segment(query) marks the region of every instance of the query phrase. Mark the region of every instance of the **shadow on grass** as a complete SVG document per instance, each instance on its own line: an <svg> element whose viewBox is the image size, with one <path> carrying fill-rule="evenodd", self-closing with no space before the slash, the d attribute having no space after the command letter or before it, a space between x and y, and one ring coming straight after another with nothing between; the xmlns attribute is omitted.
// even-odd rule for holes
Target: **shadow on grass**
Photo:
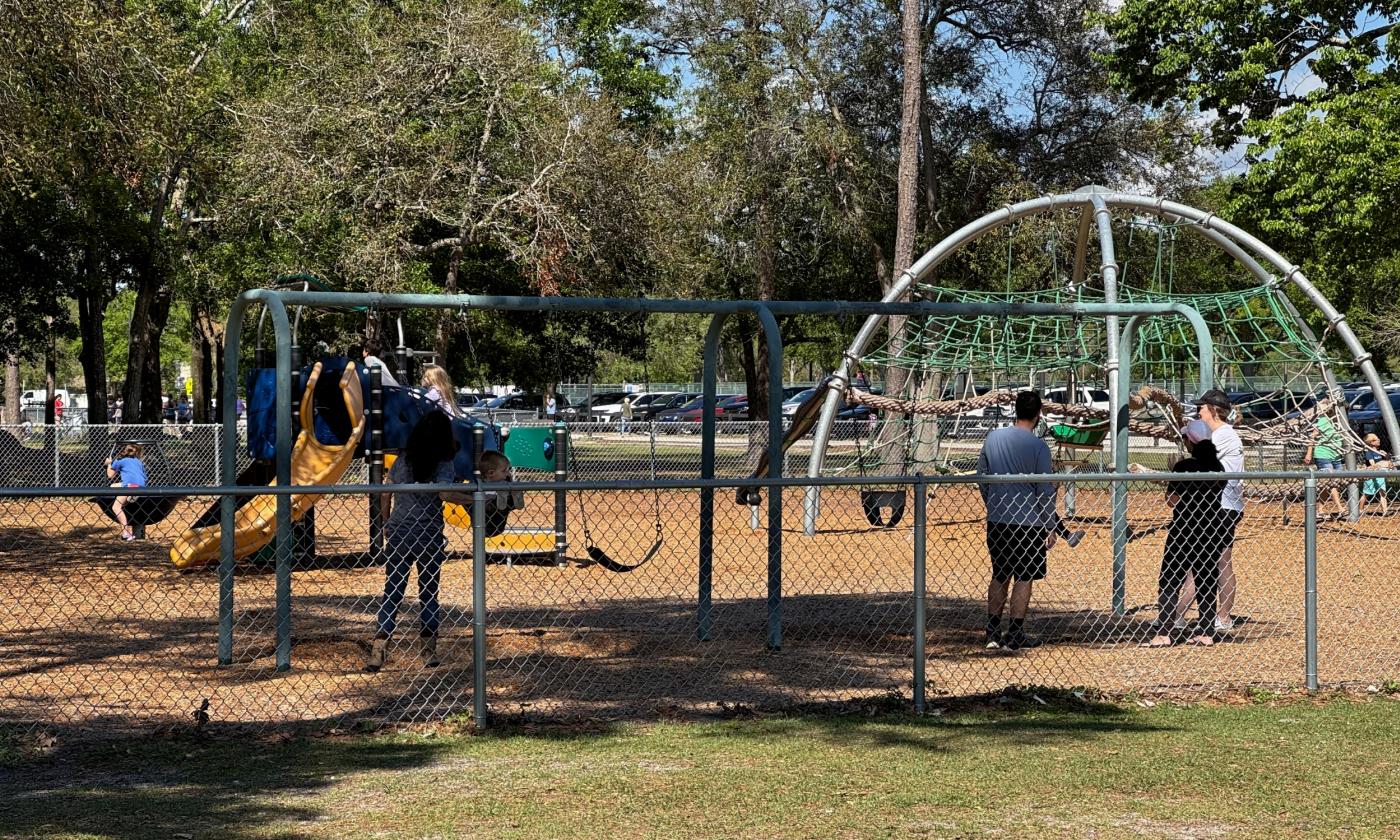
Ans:
<svg viewBox="0 0 1400 840"><path fill-rule="evenodd" d="M569 744L646 738L653 725L593 720L569 725L501 722L486 734L467 737L450 725L438 726L431 737L364 735L284 740L185 734L58 744L42 756L21 761L0 772L0 832L7 836L37 837L94 834L114 839L214 835L230 838L295 837L324 821L344 816L326 792L349 777L378 773L407 774L439 766L466 747L485 763L520 740ZM684 724L700 728L699 739L724 750L742 743L762 744L784 739L818 739L844 749L903 749L945 754L1009 746L1032 746L1151 734L1165 728L1119 707L1069 692L1040 688L1016 688L1000 694L945 701L938 707L944 714L920 716L898 711L894 698L847 705L845 713L797 711L779 715L755 715L735 706L728 721Z"/></svg>
<svg viewBox="0 0 1400 840"><path fill-rule="evenodd" d="M447 741L422 739L412 742L388 738L332 738L286 742L204 739L186 735L81 743L57 748L45 756L0 771L0 837L98 836L117 839L216 836L224 838L292 837L335 815L312 805L315 796L346 775L384 771L409 771L429 765L446 749Z"/></svg>

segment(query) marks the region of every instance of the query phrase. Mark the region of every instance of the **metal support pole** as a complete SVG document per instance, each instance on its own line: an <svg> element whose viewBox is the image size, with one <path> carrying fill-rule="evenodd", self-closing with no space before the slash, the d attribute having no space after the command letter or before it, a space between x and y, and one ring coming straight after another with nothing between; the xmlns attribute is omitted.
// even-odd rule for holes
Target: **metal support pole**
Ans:
<svg viewBox="0 0 1400 840"><path fill-rule="evenodd" d="M290 368L290 325L285 306L278 294L267 290L253 290L235 298L226 322L224 350L224 393L229 396L221 406L223 430L222 447L219 456L223 475L236 476L237 462L236 448L238 444L236 403L244 312L251 303L261 302L265 305L264 315L271 314L278 342L278 368L284 371ZM233 651L235 560L234 531L236 512L235 498L225 493L220 500L220 541L217 662L225 666L233 663ZM279 479L290 478L290 431L281 424L277 430L277 470ZM290 383L279 377L276 388L278 406L290 403ZM278 523L282 523L283 501L279 498L277 505ZM266 358L260 347L256 355L260 362ZM286 509L289 520L290 505Z"/></svg>
<svg viewBox="0 0 1400 840"><path fill-rule="evenodd" d="M1317 545L1317 481L1315 473L1309 472L1305 479L1305 685L1309 691L1317 691L1318 685L1317 588L1316 565Z"/></svg>
<svg viewBox="0 0 1400 840"><path fill-rule="evenodd" d="M702 383L701 463L700 468L701 478L714 478L715 440L716 427L715 418L717 363L720 339L726 315L718 314L713 316L707 332L704 347ZM700 518L698 540L697 594L697 638L701 641L709 641L712 628L713 543L714 539L714 488L706 487L700 490Z"/></svg>
<svg viewBox="0 0 1400 840"><path fill-rule="evenodd" d="M368 480L370 484L382 484L384 480L384 450L383 371L379 364L373 364L368 369L370 387L367 409L369 424L369 435L367 456L368 466ZM382 494L370 494L369 499L369 551L372 562L377 564L383 561L385 541Z"/></svg>
<svg viewBox="0 0 1400 840"><path fill-rule="evenodd" d="M783 464L782 440L783 436L782 410L783 348L780 331L774 313L761 304L756 311L768 353L768 460L770 477L781 477ZM767 583L768 630L767 647L772 650L780 650L782 645L782 486L773 485L768 496Z"/></svg>
<svg viewBox="0 0 1400 840"><path fill-rule="evenodd" d="M49 436L52 443L53 455L53 465L54 487L58 487L62 486L61 473L61 462L60 445L59 424L56 422L49 427Z"/></svg>
<svg viewBox="0 0 1400 840"><path fill-rule="evenodd" d="M480 488L480 476L477 472L477 487L473 495L472 530L472 569L473 591L472 597L474 722L477 728L485 728L488 723L486 687L487 656L486 587L485 539L486 495Z"/></svg>
<svg viewBox="0 0 1400 840"><path fill-rule="evenodd" d="M926 548L927 526L927 484L921 472L915 474L914 497L913 593L914 597L913 642L913 699L915 712L921 714L925 711L926 695Z"/></svg>
<svg viewBox="0 0 1400 840"><path fill-rule="evenodd" d="M292 569L296 537L289 495L279 494L276 499L275 578L275 667L280 673L290 669L292 640L291 623ZM277 334L277 397L274 415L277 419L276 440L276 478L279 486L291 486L291 456L295 437L292 432L299 402L295 398L299 391L299 349L291 343L291 337Z"/></svg>
<svg viewBox="0 0 1400 840"><path fill-rule="evenodd" d="M399 384L410 388L413 382L409 376L409 351L405 343L402 315L401 314L396 318L398 342L394 355L396 368L395 377Z"/></svg>
<svg viewBox="0 0 1400 840"><path fill-rule="evenodd" d="M749 526L751 530L759 530L761 526L760 506L756 504L750 506Z"/></svg>
<svg viewBox="0 0 1400 840"><path fill-rule="evenodd" d="M568 543L567 536L567 500L565 491L559 490L554 492L555 512L555 554L556 564L561 567L566 565ZM562 423L556 423L553 429L554 455L555 466L554 473L556 482L567 482L568 460L571 454L568 449L569 441L567 427Z"/></svg>
<svg viewBox="0 0 1400 840"><path fill-rule="evenodd" d="M1348 510L1348 520L1353 523L1359 522L1360 516L1360 486L1358 482L1352 482L1347 485L1346 491ZM1357 461L1355 449L1345 453L1345 465L1348 472L1354 472L1357 468Z"/></svg>

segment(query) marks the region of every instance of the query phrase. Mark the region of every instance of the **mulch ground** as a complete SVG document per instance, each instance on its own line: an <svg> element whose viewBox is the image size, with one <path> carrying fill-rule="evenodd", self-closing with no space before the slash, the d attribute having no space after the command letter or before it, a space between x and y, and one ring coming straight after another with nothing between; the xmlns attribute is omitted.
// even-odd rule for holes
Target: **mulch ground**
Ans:
<svg viewBox="0 0 1400 840"><path fill-rule="evenodd" d="M362 673L384 571L366 561L366 498L327 498L317 508L318 557L293 576L293 668L281 674L274 669L274 576L268 568L243 563L235 581L235 664L216 666L217 578L212 568L178 573L165 556L172 539L208 505L207 500L186 500L142 542L122 543L92 504L77 500L0 501L0 582L8 603L0 615L0 720L127 728L186 720L206 697L216 722L273 723L432 718L471 710L472 654L470 533L453 530L443 585L442 667L426 670L415 653L416 601L410 593L389 667L379 674ZM780 650L769 650L767 535L727 493L717 493L712 629L708 640L697 640L698 493L668 491L660 499L664 544L652 562L626 575L587 563L579 499L570 499L570 563L493 563L487 567L489 699L496 714L589 717L705 712L723 706L772 707L909 692L912 679L912 509L897 529L874 529L864 521L854 490L824 493L820 534L801 535L801 492L785 494ZM1304 680L1304 536L1296 504L1286 525L1279 504L1251 504L1235 550L1241 592L1234 611L1248 619L1217 647L1144 650L1168 513L1155 492L1133 492L1126 616L1112 611L1107 493L1081 488L1077 510L1088 536L1077 549L1055 548L1049 578L1036 587L1031 629L1048 643L1014 655L981 650L987 568L980 503L971 487L940 490L928 503L927 666L931 694L971 694L1024 684L1200 695L1247 686L1299 686ZM1359 523L1328 523L1320 531L1318 553L1319 677L1324 684L1372 683L1400 676L1400 517L1364 516ZM594 539L623 563L641 557L655 536L651 493L589 493L585 507ZM550 526L552 495L537 492L512 524Z"/></svg>

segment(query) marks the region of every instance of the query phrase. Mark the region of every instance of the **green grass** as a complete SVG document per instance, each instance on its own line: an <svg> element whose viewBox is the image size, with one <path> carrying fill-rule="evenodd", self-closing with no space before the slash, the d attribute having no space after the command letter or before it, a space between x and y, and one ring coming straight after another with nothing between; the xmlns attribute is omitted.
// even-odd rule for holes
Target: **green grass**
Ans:
<svg viewBox="0 0 1400 840"><path fill-rule="evenodd" d="M897 715L754 718L719 722L599 725L572 730L513 728L482 734L357 735L293 741L177 738L119 741L85 749L57 747L51 754L0 773L0 837L131 838L444 837L983 837L1386 837L1400 832L1400 702L1388 698L1149 708L1055 703L1045 706L1029 700L922 719Z"/></svg>

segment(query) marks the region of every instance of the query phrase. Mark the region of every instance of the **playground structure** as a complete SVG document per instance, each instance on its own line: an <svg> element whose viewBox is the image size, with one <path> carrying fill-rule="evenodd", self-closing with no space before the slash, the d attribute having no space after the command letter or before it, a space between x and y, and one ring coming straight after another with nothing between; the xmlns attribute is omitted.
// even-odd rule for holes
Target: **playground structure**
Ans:
<svg viewBox="0 0 1400 840"><path fill-rule="evenodd" d="M757 482L735 495L742 504L762 504L766 492L766 520L750 542L762 569L754 584L762 589L763 642L769 650L780 650L784 643L784 516L783 451L813 424L820 427L828 400L813 400L813 413L799 415L784 436L780 394L783 348L778 337L778 315L832 315L852 311L876 319L902 315L912 323L930 323L944 318L975 322L979 319L1036 319L1036 323L1100 323L1102 329L1081 335L1109 336L1118 319L1126 319L1113 357L1120 361L1114 399L1126 420L1112 428L1114 445L1127 438L1123 431L1145 421L1127 416L1128 377L1143 331L1174 324L1191 350L1186 359L1196 372L1196 386L1203 389L1214 384L1218 352L1210 321L1195 305L1173 300L1100 301L1096 300L962 301L936 300L860 302L818 301L697 301L609 300L605 298L510 298L469 295L391 295L326 293L309 290L253 290L239 296L229 318L225 351L225 389L238 386L241 331L247 309L260 304L273 327L274 353L263 356L270 417L288 417L297 408L298 423L273 423L265 429L273 474L255 482L280 485L264 493L225 493L193 530L207 529L192 539L182 536L181 541L202 546L202 556L217 561L218 663L234 665L234 608L235 564L252 543L238 541L256 533L273 568L272 616L276 667L281 672L291 667L291 576L298 565L298 530L307 528L312 505L298 505L297 497L325 497L331 489L347 502L375 495L384 467L371 453L392 448L384 439L388 431L374 419L377 399L392 400L371 382L374 371L362 371L371 381L349 373L353 364L338 368L323 361L302 368L289 315L291 307L374 308L388 312L417 307L444 309L480 308L525 311L685 312L714 316L707 333L699 477L689 487L700 491L693 517L685 522L685 529L697 524L697 540L687 567L693 570L693 639L707 642L714 639L715 490L722 486L714 480L715 444L715 374L720 331L728 315L754 315L770 343L770 399L765 460L756 471ZM486 639L484 584L491 528L483 514L485 494L502 488L470 483L476 502L470 511L447 511L456 525L470 524L472 540L472 658L484 662ZM1120 529L1119 500L1126 504L1126 483L1110 482L1109 494L1093 490L1084 507L1111 513L1113 557L1113 613L1125 616L1127 525ZM357 446L370 453L371 483L363 486L326 487L315 492L300 490L301 475L315 461L329 467ZM673 541L661 549L667 535L658 509L655 518L655 542L642 542L631 558L615 560L616 568L588 552L597 565L609 571L627 571L658 556L671 569L682 563ZM1093 416L1091 407L1071 405L1052 406L1066 417L1065 446L1091 446L1096 427L1079 419L1102 425L1105 417ZM522 437L504 440L508 453L513 444L543 451L552 444L557 481L567 477L566 453L571 447L563 430L532 430L533 443ZM567 546L566 493L590 490L585 484L564 482L556 493L559 527L551 536L516 537L535 549L551 549L561 556ZM917 480L893 482L887 475L868 477L875 491L905 498L914 484L914 529L928 531L927 502L917 489L931 489ZM315 397L329 386L347 418L332 445L318 439L318 407L329 404ZM235 475L238 441L231 404L225 407L221 475ZM928 393L891 393L883 410L897 413L901 403L919 410ZM860 504L841 504L841 525L870 514L863 496ZM994 392L976 399L954 400L964 406L1000 404L1006 393ZM336 469L313 470L306 475L328 480ZM309 459L317 447L344 447ZM472 430L472 439L487 437L483 423ZM817 535L833 550L840 538ZM365 514L374 536L373 504ZM842 366L829 388L841 387ZM631 537L643 533L631 517ZM805 525L811 522L812 506L805 505ZM957 504L968 504L971 497L959 492ZM470 447L473 452L488 448L485 440ZM801 484L815 498L815 484ZM484 689L472 694L484 705ZM256 516L241 510L255 504ZM584 543L591 543L585 522ZM925 416L912 409L906 416ZM393 412L380 403L379 412ZM727 511L720 521L732 521Z"/></svg>
<svg viewBox="0 0 1400 840"><path fill-rule="evenodd" d="M527 298L473 296L387 295L264 289L247 291L234 302L226 330L226 388L235 387L243 316L249 304L262 303L273 322L276 342L275 416L284 416L290 403L293 350L287 307L315 306L339 309L368 306L385 312L411 308L547 311L681 312L713 316L705 341L703 416L701 427L701 480L714 479L716 377L719 337L726 317L745 312L756 316L770 346L770 384L766 470L758 471L767 478L780 478L784 447L794 440L784 436L781 409L782 350L776 315L850 312L913 315L954 314L995 314L1008 308L997 304L903 303L704 301L676 301L637 299ZM290 495L278 493L273 504L274 560L277 578L277 658L279 670L291 667L290 617L295 515ZM1138 316L1174 315L1184 317L1195 326L1204 370L1209 370L1211 349L1208 333L1192 308L1176 303L1133 303L1125 304L1026 304L1009 307L1015 313L1092 317L1110 314L1131 316L1129 336ZM770 649L782 648L783 486L775 483L769 491L767 510L767 615L766 644ZM714 542L714 493L711 487L700 488L696 592L696 636L703 641L711 634ZM234 539L220 541L220 621L219 662L231 662L233 642L232 602L237 551ZM276 484L290 485L292 440L289 424L278 424L275 432ZM658 510L655 541L638 562L611 561L604 552L589 550L589 555L602 567L619 572L630 571L654 556L664 539ZM485 528L473 528L474 577L484 577L487 552ZM222 533L237 531L235 498L229 494L219 501ZM479 489L471 520L484 522L484 493ZM237 418L227 406L224 417L225 431L231 435ZM233 451L227 443L222 454L226 473L233 468Z"/></svg>
<svg viewBox="0 0 1400 840"><path fill-rule="evenodd" d="M877 464L886 475L935 469L940 442L938 419L1011 403L1018 387L1051 373L1070 398L1065 404L1048 404L1045 411L1063 418L1050 427L1059 465L1073 471L1085 451L1099 451L1108 438L1113 472L1128 471L1130 433L1177 442L1182 418L1180 399L1161 388L1145 387L1133 395L1134 372L1183 381L1185 369L1195 371L1199 395L1229 370L1246 380L1266 366L1282 372L1284 406L1275 422L1240 432L1246 442L1263 438L1307 445L1315 417L1324 413L1343 434L1347 466L1354 470L1361 443L1349 428L1332 357L1287 294L1293 289L1320 312L1375 394L1384 392L1374 364L1340 313L1306 278L1302 271L1253 236L1215 216L1175 202L1087 187L1075 193L1043 197L1004 207L955 231L914 263L883 297L886 302L908 299L932 304L924 315L909 317L880 344L876 336L893 313L869 315L829 382L815 431L807 475L822 476L834 418L845 403L863 403L903 417L903 422L886 422ZM1183 294L1162 283L1164 243L1182 228L1200 236L1234 261L1258 285L1208 294ZM1014 272L1013 226L1037 219L1054 234L1068 222L1072 252L1061 266L1057 240L1050 240L1049 282L1032 289L1010 289ZM1006 290L968 291L934 283L978 240L1007 229ZM1146 288L1121 283L1114 223L1133 232L1144 225L1142 217L1156 218L1157 262ZM1115 485L1112 509L1114 552L1114 607L1123 608L1122 575L1127 540L1126 487ZM876 396L851 385L861 366L885 368L894 392ZM1074 395L1094 370L1111 399L1107 410L1075 403ZM820 507L819 487L810 487L805 502L805 533L815 533ZM1390 403L1377 401L1390 441L1400 440ZM1123 306L1171 307L1186 320L1140 316L1170 314L1165 310L1128 310ZM1091 232L1097 234L1098 271L1089 273ZM1294 398L1293 383L1304 382L1306 402ZM979 376L991 387L981 394L972 387ZM1133 409L1155 411L1155 417L1133 417ZM1069 485L1067 502L1072 512L1074 485ZM880 503L894 507L900 500L881 497ZM952 386L953 399L943 398L943 387ZM1357 494L1352 490L1352 518L1356 516Z"/></svg>

